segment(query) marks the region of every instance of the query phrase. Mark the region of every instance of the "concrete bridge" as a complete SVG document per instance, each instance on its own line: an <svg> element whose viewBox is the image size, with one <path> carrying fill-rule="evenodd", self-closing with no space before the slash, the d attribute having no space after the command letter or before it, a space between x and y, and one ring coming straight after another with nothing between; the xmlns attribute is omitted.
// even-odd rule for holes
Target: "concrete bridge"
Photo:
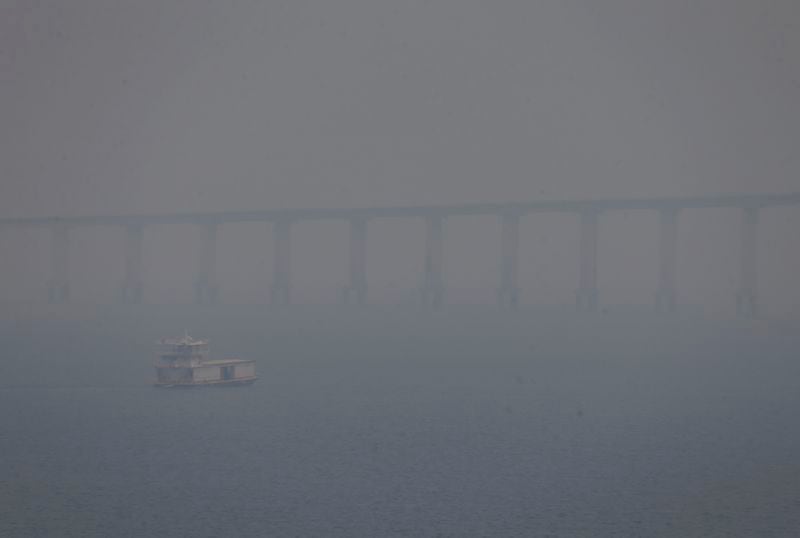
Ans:
<svg viewBox="0 0 800 538"><path fill-rule="evenodd" d="M48 300L52 303L63 303L69 301L69 240L71 230L78 227L112 226L121 228L125 235L125 272L120 289L120 300L126 303L141 303L143 295L142 269L143 249L143 230L145 226L190 223L202 228L204 238L195 269L195 301L200 304L215 304L218 300L218 282L215 274L217 231L224 223L265 222L271 223L274 236L274 269L271 296L273 304L288 305L291 300L291 228L300 221L333 220L349 222L349 282L342 292L343 302L363 305L367 299L367 235L369 222L378 219L424 219L426 226L424 253L424 276L420 291L423 303L437 309L444 301L443 255L444 251L443 223L448 217L467 215L495 215L501 222L501 267L497 301L503 308L515 308L519 303L518 267L519 221L522 216L534 213L573 213L580 222L580 266L575 305L581 310L592 311L598 309L598 232L601 215L608 212L631 210L650 210L660 214L659 243L659 278L654 303L659 311L670 312L676 308L677 227L680 211L688 209L733 208L741 210L740 247L740 284L737 296L737 308L740 315L750 317L757 315L757 227L760 213L773 207L800 205L800 193L662 198L569 200L401 207L379 207L344 209L303 209L66 217L0 218L0 227L47 227L52 231L51 278L48 287Z"/></svg>

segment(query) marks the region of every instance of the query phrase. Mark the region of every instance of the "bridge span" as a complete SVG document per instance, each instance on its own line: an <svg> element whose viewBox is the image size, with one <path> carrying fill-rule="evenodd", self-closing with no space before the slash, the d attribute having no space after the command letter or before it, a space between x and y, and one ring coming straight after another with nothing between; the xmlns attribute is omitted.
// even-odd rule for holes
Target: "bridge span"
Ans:
<svg viewBox="0 0 800 538"><path fill-rule="evenodd" d="M757 229L760 213L776 206L800 206L800 193L652 198L548 200L521 202L385 207L282 209L158 214L31 217L0 219L0 228L48 227L51 231L51 278L47 287L49 303L63 303L69 301L69 236L74 227L121 227L125 235L125 273L120 286L120 301L133 304L143 301L143 229L148 226L190 223L202 228L204 239L196 262L194 279L195 301L200 304L216 304L219 299L217 278L215 274L217 233L220 226L231 223L254 222L271 223L274 236L274 266L271 299L274 304L287 305L291 302L291 228L300 221L337 220L349 222L349 282L342 291L342 302L360 304L367 302L367 235L369 222L378 219L423 219L425 223L424 270L419 299L432 308L443 306L445 287L443 272L444 245L443 224L448 217L471 215L494 215L500 220L501 270L497 290L498 304L505 308L516 308L520 302L518 277L519 223L521 217L534 213L570 213L578 218L580 233L579 277L575 299L577 308L590 312L598 309L598 231L603 213L631 210L655 211L659 216L659 263L658 286L653 298L658 311L671 312L676 308L677 229L680 212L689 209L733 208L741 211L740 244L740 282L736 302L739 315L753 317L758 313L757 286Z"/></svg>

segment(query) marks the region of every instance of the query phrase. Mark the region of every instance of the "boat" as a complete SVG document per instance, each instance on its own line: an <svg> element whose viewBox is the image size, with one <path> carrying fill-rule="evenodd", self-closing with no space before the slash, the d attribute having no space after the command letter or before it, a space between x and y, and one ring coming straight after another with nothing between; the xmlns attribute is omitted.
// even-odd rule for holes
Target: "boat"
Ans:
<svg viewBox="0 0 800 538"><path fill-rule="evenodd" d="M231 359L209 360L209 340L192 338L187 331L184 336L179 338L164 338L157 342L158 350L157 359L155 364L156 374L155 386L163 388L209 386L250 385L257 379L255 372L255 364L254 360Z"/></svg>

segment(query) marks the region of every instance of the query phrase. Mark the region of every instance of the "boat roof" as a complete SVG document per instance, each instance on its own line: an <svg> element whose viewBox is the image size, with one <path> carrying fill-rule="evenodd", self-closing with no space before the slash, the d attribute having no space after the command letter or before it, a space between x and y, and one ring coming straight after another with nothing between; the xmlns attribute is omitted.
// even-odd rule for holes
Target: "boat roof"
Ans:
<svg viewBox="0 0 800 538"><path fill-rule="evenodd" d="M185 365L180 366L159 364L153 365L157 368L165 368L169 369L174 368L195 369L207 367L214 367L229 366L243 364L255 363L255 361L251 359L223 359L219 360L213 360L203 361L197 364Z"/></svg>
<svg viewBox="0 0 800 538"><path fill-rule="evenodd" d="M199 366L201 367L206 366L219 366L239 364L248 363L253 363L255 360L237 359L221 359L217 360L209 360L201 362Z"/></svg>

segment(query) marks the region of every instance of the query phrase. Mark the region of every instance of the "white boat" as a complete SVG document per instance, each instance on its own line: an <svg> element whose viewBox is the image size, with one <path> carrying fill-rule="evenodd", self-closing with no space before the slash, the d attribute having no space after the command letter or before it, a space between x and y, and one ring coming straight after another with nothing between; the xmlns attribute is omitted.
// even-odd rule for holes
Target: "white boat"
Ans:
<svg viewBox="0 0 800 538"><path fill-rule="evenodd" d="M193 339L187 332L182 338L165 338L158 342L158 356L155 364L156 374L155 386L163 388L252 384L257 378L255 371L255 364L253 360L231 359L209 360L209 341L205 339Z"/></svg>

